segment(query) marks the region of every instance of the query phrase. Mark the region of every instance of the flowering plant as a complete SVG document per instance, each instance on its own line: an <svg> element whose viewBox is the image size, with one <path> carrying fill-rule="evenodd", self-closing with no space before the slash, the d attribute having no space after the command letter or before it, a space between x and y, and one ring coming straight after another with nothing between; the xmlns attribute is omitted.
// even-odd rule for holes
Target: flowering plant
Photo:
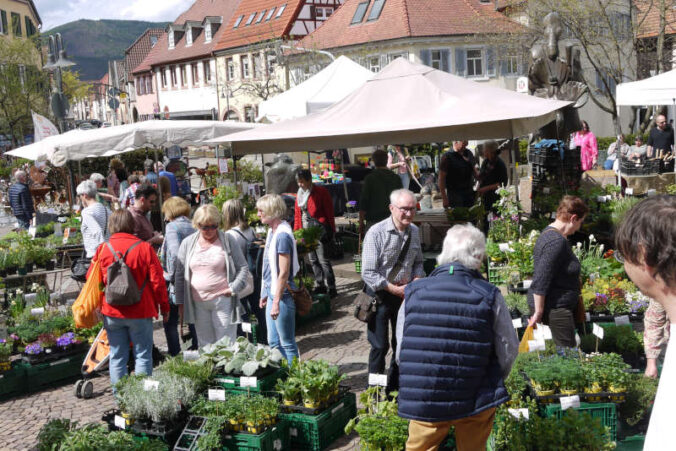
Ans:
<svg viewBox="0 0 676 451"><path fill-rule="evenodd" d="M54 334L50 333L43 333L38 336L38 342L42 347L47 348L54 346L57 342L56 336Z"/></svg>
<svg viewBox="0 0 676 451"><path fill-rule="evenodd" d="M635 311L633 311L630 301L634 299L634 293L638 292L637 288L631 281L615 277L606 279L598 277L588 281L584 284L581 294L587 311L598 313L603 313L607 312L614 315L619 314L624 314L632 312L644 311L647 306L647 301L641 311L641 302L635 303ZM643 298L635 298L638 300Z"/></svg>
<svg viewBox="0 0 676 451"><path fill-rule="evenodd" d="M12 343L10 343L3 339L0 339L0 362L5 362L9 361L10 356L12 352L13 347Z"/></svg>
<svg viewBox="0 0 676 451"><path fill-rule="evenodd" d="M76 343L75 334L72 332L67 332L59 337L56 341L56 345L59 347L64 348L68 347L68 346Z"/></svg>
<svg viewBox="0 0 676 451"><path fill-rule="evenodd" d="M40 343L36 342L29 345L25 347L25 353L28 355L37 355L43 352L43 349Z"/></svg>

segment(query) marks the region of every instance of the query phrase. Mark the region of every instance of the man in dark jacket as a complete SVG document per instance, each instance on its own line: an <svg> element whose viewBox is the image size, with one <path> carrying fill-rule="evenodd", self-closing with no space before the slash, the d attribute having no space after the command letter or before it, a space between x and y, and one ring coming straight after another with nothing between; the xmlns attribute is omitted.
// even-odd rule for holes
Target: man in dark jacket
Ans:
<svg viewBox="0 0 676 451"><path fill-rule="evenodd" d="M483 278L478 271L485 256L485 238L477 228L468 224L455 226L448 231L438 261L439 265L429 277L408 283L405 292L405 301L400 310L397 322L397 333L400 382L399 399L399 416L410 420L407 451L419 451L436 449L446 437L451 426L455 426L456 442L459 451L484 449L492 428L496 407L510 399L504 383L518 352L518 341L507 306L498 289Z"/></svg>
<svg viewBox="0 0 676 451"><path fill-rule="evenodd" d="M383 150L377 150L372 153L372 158L375 168L370 174L365 177L361 191L359 203L359 232L361 236L367 231L369 227L389 217L390 194L395 190L403 188L401 178L387 167L388 154Z"/></svg>
<svg viewBox="0 0 676 451"><path fill-rule="evenodd" d="M8 192L10 205L14 215L17 219L20 228L27 230L34 215L34 207L32 197L27 183L26 182L26 173L21 170L15 171L15 183L11 185Z"/></svg>

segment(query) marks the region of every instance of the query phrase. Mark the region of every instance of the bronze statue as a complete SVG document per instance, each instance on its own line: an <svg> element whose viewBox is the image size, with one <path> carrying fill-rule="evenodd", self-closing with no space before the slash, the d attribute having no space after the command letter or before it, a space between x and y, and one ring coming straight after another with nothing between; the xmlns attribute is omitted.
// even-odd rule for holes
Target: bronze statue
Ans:
<svg viewBox="0 0 676 451"><path fill-rule="evenodd" d="M301 167L299 164L294 163L290 156L284 154L277 154L272 162L265 165L270 167L266 174L266 192L270 194L279 194L296 191L296 183L295 176L297 172Z"/></svg>
<svg viewBox="0 0 676 451"><path fill-rule="evenodd" d="M559 42L563 29L559 13L553 12L547 15L543 21L545 28L546 45L536 44L531 50L533 62L528 74L530 94L538 97L569 101L574 103L557 112L555 121L541 128L539 133L542 138L566 140L569 135L581 128L580 120L577 111L586 101L581 101L588 88L583 81L579 49L574 49L572 44L565 44L565 57L560 57Z"/></svg>

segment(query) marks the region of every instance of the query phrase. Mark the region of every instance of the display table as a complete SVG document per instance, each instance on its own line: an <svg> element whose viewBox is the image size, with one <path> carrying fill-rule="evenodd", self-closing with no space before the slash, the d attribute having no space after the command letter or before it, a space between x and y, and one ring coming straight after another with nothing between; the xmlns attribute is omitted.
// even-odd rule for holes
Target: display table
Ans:
<svg viewBox="0 0 676 451"><path fill-rule="evenodd" d="M449 221L445 209L430 209L432 210L417 211L413 223L417 225L420 229L420 234L421 244L426 247L430 247L438 244L442 244L447 230L453 225Z"/></svg>
<svg viewBox="0 0 676 451"><path fill-rule="evenodd" d="M329 191L333 201L334 213L334 217L343 216L347 210L346 203L351 200L357 201L358 203L360 197L362 182L347 182L348 199L345 198L345 191L342 183L336 184L323 184L317 183L318 186L321 186Z"/></svg>
<svg viewBox="0 0 676 451"><path fill-rule="evenodd" d="M647 194L648 189L654 189L659 193L665 193L667 185L676 184L676 173L672 172L673 173L668 173L644 175L630 175L622 174L621 177L627 182L627 188L633 189L633 195L640 195Z"/></svg>

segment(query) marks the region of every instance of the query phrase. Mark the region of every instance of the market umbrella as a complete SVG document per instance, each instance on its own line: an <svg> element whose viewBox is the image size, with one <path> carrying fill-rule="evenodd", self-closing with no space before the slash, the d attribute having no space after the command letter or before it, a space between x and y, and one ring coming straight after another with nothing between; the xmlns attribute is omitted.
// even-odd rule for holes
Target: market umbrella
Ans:
<svg viewBox="0 0 676 451"><path fill-rule="evenodd" d="M670 105L676 103L676 70L671 70L643 80L618 84L616 89L616 101L617 105Z"/></svg>
<svg viewBox="0 0 676 451"><path fill-rule="evenodd" d="M269 153L289 151L331 149L398 143L419 143L466 139L511 138L525 135L554 120L556 111L570 104L570 102L538 98L492 86L484 82L477 82L398 58L346 98L321 112L255 129L232 134L209 141L216 143L232 142L233 154Z"/></svg>

